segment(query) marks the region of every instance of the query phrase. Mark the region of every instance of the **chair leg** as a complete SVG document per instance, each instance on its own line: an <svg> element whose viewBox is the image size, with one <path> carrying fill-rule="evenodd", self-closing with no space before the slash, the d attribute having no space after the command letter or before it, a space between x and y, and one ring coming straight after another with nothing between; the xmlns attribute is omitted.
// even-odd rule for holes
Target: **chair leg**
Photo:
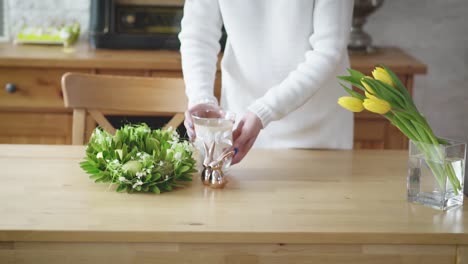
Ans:
<svg viewBox="0 0 468 264"><path fill-rule="evenodd" d="M101 112L94 110L89 110L89 112L92 117L97 123L99 126L112 135L115 134L116 130L112 125Z"/></svg>
<svg viewBox="0 0 468 264"><path fill-rule="evenodd" d="M163 128L163 130L167 130L170 126L171 127L175 129L184 121L184 114L180 113L177 113Z"/></svg>
<svg viewBox="0 0 468 264"><path fill-rule="evenodd" d="M86 111L83 109L76 109L73 111L73 115L72 136L72 145L83 145L84 143L85 125L86 115Z"/></svg>

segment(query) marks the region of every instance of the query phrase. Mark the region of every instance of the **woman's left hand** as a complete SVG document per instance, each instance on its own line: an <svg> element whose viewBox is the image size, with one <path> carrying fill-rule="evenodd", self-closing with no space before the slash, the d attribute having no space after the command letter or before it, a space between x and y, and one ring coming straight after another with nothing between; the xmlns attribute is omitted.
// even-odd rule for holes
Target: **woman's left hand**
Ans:
<svg viewBox="0 0 468 264"><path fill-rule="evenodd" d="M236 128L233 133L233 148L236 153L232 160L232 165L240 162L250 150L254 143L263 126L261 121L257 115L251 112L247 112L241 120Z"/></svg>

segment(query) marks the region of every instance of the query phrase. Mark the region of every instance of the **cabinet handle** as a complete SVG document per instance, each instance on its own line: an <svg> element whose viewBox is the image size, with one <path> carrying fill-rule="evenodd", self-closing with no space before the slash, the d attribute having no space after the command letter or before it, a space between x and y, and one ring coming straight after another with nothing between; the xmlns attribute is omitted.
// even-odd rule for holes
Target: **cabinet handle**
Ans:
<svg viewBox="0 0 468 264"><path fill-rule="evenodd" d="M17 88L15 84L11 83L7 83L5 86L5 91L8 93L12 94L16 92L17 90Z"/></svg>

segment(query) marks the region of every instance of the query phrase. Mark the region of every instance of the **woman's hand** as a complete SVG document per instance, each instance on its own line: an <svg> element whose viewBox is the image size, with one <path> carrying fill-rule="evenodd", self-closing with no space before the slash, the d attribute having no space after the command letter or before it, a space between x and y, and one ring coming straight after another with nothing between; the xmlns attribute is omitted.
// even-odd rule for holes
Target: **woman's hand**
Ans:
<svg viewBox="0 0 468 264"><path fill-rule="evenodd" d="M197 104L190 108L185 112L185 116L184 125L187 131L187 134L190 140L193 141L195 140L196 136L193 122L192 113L199 111L210 111L208 110L216 111L220 111L220 107L218 105L212 104Z"/></svg>
<svg viewBox="0 0 468 264"><path fill-rule="evenodd" d="M232 164L239 163L245 156L249 151L253 145L258 135L263 127L261 120L259 119L257 115L251 112L247 112L241 120L236 128L233 133L233 138L234 142L233 144L233 148L236 153L232 160Z"/></svg>

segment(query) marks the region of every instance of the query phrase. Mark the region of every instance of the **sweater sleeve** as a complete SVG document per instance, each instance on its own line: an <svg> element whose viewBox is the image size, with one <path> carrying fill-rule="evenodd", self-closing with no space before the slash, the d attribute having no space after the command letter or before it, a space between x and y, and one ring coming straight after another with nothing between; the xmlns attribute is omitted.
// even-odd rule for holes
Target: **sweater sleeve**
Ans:
<svg viewBox="0 0 468 264"><path fill-rule="evenodd" d="M346 51L351 24L353 1L345 0L316 0L313 15L313 25L314 31L309 40L311 48L305 55L305 61L299 64L296 69L289 74L279 85L272 87L260 98L250 105L248 109L257 115L265 128L272 121L280 119L301 106L314 95L324 82L334 77L332 75L337 65L344 55Z"/></svg>
<svg viewBox="0 0 468 264"><path fill-rule="evenodd" d="M219 40L221 36L222 20L218 4L218 0L186 0L184 7L184 15L181 24L181 30L179 37L181 44L180 50L182 61L182 67L187 96L189 101L189 107L199 103L218 103L213 91L216 71L217 57L220 50Z"/></svg>

